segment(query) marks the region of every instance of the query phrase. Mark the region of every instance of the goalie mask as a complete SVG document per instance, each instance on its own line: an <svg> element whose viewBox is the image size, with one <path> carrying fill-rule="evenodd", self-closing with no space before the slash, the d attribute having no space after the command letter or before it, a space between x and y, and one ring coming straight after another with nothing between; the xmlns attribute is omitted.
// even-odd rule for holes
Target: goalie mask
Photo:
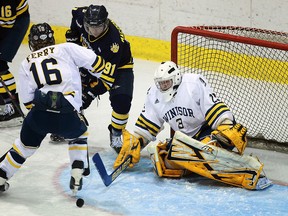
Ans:
<svg viewBox="0 0 288 216"><path fill-rule="evenodd" d="M100 5L90 5L84 14L84 27L86 32L94 37L98 37L100 35L107 29L109 21L108 18L108 13L106 9L103 5L99 6Z"/></svg>
<svg viewBox="0 0 288 216"><path fill-rule="evenodd" d="M165 103L169 101L176 95L177 91L178 88L182 80L182 76L180 71L175 63L171 61L165 61L167 62L162 62L161 64L156 71L154 75L154 81L157 87L162 94Z"/></svg>
<svg viewBox="0 0 288 216"><path fill-rule="evenodd" d="M28 36L28 39L29 47L31 51L35 51L48 46L53 45L55 44L54 33L54 32L48 23L41 23L39 24L32 25L31 29L30 27L30 32Z"/></svg>

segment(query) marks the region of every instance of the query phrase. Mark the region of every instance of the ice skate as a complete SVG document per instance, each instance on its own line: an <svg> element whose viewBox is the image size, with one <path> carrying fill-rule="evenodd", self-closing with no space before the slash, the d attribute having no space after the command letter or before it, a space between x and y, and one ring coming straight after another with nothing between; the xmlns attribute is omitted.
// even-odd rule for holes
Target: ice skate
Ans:
<svg viewBox="0 0 288 216"><path fill-rule="evenodd" d="M108 128L110 132L110 144L111 148L113 148L115 150L117 154L119 153L122 147L122 138L121 140L122 131L117 131L111 127L113 126L111 125L109 125Z"/></svg>
<svg viewBox="0 0 288 216"><path fill-rule="evenodd" d="M23 119L21 115L17 110L13 104L11 103L7 103L9 104L0 105L0 128L11 127L19 126L22 125L23 121Z"/></svg>
<svg viewBox="0 0 288 216"><path fill-rule="evenodd" d="M71 175L70 184L70 188L72 191L74 196L76 193L82 189L83 180L82 178L84 170L84 162L82 161L75 160L72 165Z"/></svg>

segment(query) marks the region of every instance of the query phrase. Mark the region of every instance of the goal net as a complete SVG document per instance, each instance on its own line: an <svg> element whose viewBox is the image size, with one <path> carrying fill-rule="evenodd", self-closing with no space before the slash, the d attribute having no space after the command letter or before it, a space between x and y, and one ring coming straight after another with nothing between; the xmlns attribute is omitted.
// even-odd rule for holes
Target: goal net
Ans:
<svg viewBox="0 0 288 216"><path fill-rule="evenodd" d="M282 143L288 143L288 33L252 28L229 26L196 26L190 27L178 26L173 30L171 38L171 60L178 64L182 73L200 73L204 75L215 92L231 109L235 116L237 122L241 123L248 128L248 136L267 140L271 140Z"/></svg>

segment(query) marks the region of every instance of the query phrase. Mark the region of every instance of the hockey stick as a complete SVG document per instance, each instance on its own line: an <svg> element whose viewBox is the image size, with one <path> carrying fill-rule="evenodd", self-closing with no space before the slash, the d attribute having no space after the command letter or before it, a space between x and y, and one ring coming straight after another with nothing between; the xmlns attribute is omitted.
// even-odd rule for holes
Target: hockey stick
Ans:
<svg viewBox="0 0 288 216"><path fill-rule="evenodd" d="M110 185L124 170L128 167L131 162L132 158L132 156L130 155L115 169L114 170L111 174L107 174L107 172L99 153L96 153L92 158L92 159L99 174L102 179L103 182L106 187Z"/></svg>
<svg viewBox="0 0 288 216"><path fill-rule="evenodd" d="M1 76L0 77L0 81L2 85L6 91L12 102L16 109L22 117L24 120L25 116L21 109L15 100L16 100L14 96L13 96L3 80Z"/></svg>

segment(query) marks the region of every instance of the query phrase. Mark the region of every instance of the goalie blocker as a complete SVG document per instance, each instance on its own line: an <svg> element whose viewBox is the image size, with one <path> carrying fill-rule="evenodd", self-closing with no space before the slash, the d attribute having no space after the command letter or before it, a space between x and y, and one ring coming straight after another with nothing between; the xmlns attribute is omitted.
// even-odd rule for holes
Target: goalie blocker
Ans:
<svg viewBox="0 0 288 216"><path fill-rule="evenodd" d="M170 177L180 177L183 172L183 169L185 169L211 179L235 186L252 190L257 189L263 189L271 185L272 183L262 172L264 165L256 157L245 155L240 155L234 152L223 149L212 144L206 144L196 140L186 135L179 131L176 131L166 157L170 163L176 164L176 166L168 167L162 159L159 160L161 151L156 149L163 149L162 144L158 144L155 149L153 159L159 159L153 161L156 172L159 175ZM175 170L171 176L162 173L169 169L167 174L171 174L171 170ZM173 175L177 173L177 175Z"/></svg>

